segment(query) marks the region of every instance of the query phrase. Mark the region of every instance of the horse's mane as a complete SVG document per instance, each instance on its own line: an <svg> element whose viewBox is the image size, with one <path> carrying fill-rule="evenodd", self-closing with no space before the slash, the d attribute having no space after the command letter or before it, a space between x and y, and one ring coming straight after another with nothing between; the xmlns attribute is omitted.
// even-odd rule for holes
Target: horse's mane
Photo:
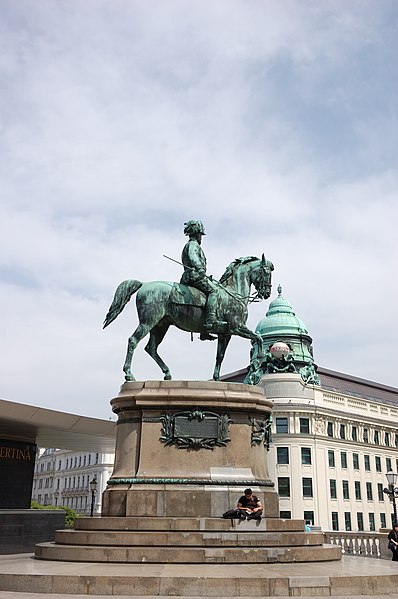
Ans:
<svg viewBox="0 0 398 599"><path fill-rule="evenodd" d="M228 265L226 269L219 282L223 284L232 276L236 268L241 265L250 262L257 260L259 260L257 257L253 256L249 256L247 257L241 257L234 260Z"/></svg>

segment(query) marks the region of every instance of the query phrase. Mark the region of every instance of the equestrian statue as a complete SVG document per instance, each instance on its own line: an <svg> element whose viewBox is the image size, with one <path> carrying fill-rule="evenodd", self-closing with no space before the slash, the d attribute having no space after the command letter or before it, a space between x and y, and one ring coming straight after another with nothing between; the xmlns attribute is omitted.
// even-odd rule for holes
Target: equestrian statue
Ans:
<svg viewBox="0 0 398 599"><path fill-rule="evenodd" d="M228 345L232 335L250 339L255 350L252 354L248 382L253 384L257 382L262 355L262 338L246 326L249 302L269 298L271 291L271 274L274 269L272 262L266 260L263 254L261 259L252 256L238 258L229 264L219 282L206 274L207 265L205 255L201 246L202 236L206 234L202 221L189 220L184 226L184 234L190 238L183 249L181 258L184 271L180 283L161 281L143 282L132 279L124 281L117 287L114 298L104 322L104 329L116 318L136 292L136 305L139 322L138 326L128 341L128 347L123 369L126 381L134 381L131 366L134 351L140 341L149 333L149 340L145 349L162 370L165 380L172 380L169 368L158 354L157 349L171 325L188 332L199 333L201 340L218 340L215 368L213 374L213 380L219 380L221 365ZM250 295L252 284L256 290L255 296Z"/></svg>

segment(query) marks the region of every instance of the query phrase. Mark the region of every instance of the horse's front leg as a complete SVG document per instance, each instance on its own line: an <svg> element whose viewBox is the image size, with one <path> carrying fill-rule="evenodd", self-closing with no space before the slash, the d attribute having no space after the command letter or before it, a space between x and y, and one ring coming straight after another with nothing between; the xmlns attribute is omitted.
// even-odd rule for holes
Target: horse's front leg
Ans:
<svg viewBox="0 0 398 599"><path fill-rule="evenodd" d="M223 361L226 350L231 338L231 335L219 335L218 338L216 362L213 374L213 380L219 381L219 378L221 365Z"/></svg>
<svg viewBox="0 0 398 599"><path fill-rule="evenodd" d="M263 344L261 335L258 334L252 331L244 325L240 326L233 330L233 334L241 337L251 339L254 344L254 350L253 354L256 358L261 359L263 355Z"/></svg>
<svg viewBox="0 0 398 599"><path fill-rule="evenodd" d="M263 342L261 336L247 328L246 326L240 326L233 333L244 338L252 339L253 347L251 354L249 370L244 382L254 385L259 383L262 375Z"/></svg>

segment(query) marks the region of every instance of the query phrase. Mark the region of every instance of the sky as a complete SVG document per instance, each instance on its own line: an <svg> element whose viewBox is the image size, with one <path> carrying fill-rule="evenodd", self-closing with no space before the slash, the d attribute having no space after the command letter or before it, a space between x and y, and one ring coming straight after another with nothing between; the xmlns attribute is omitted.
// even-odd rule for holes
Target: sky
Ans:
<svg viewBox="0 0 398 599"><path fill-rule="evenodd" d="M318 365L397 387L397 163L398 3L394 0L213 0L1 0L0 15L0 398L102 418L112 417L109 400L119 392L127 340L138 324L133 300L105 331L101 326L118 284L125 279L179 281L182 267L164 258L163 253L179 260L184 243L183 222L201 219L207 231L202 244L208 260L208 273L220 278L228 263L240 256L265 254L274 264L272 298L250 306L248 324L253 330L277 295L278 283L313 338L314 358ZM176 379L211 379L216 344L190 340L190 334L171 329L159 350ZM222 369L223 375L247 366L251 342L232 338ZM145 341L136 350L132 368L137 380L162 378L159 368L143 350Z"/></svg>

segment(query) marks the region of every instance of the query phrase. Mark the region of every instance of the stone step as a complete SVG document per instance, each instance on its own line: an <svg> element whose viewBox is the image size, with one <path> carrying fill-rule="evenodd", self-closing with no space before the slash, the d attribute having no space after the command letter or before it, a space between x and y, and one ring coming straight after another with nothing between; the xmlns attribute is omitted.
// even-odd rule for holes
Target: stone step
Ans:
<svg viewBox="0 0 398 599"><path fill-rule="evenodd" d="M303 520L284 520L277 518L263 518L260 520L245 521L217 518L200 518L144 517L87 517L75 519L75 530L125 530L170 531L174 530L185 531L195 531L199 530L208 531L233 531L237 529L242 530L283 531L304 531L305 524Z"/></svg>
<svg viewBox="0 0 398 599"><path fill-rule="evenodd" d="M207 547L254 547L275 547L323 545L323 533L287 532L283 533L277 532L256 531L246 532L189 532L127 531L86 531L58 530L55 536L56 544L103 546L173 546L182 547L186 546Z"/></svg>
<svg viewBox="0 0 398 599"><path fill-rule="evenodd" d="M148 563L171 564L183 563L187 564L234 563L239 564L300 562L340 560L341 556L341 548L335 545L288 547L234 548L218 547L214 548L186 547L154 547L146 546L134 547L96 546L84 545L80 546L49 543L41 543L36 546L36 559L81 562L136 563Z"/></svg>
<svg viewBox="0 0 398 599"><path fill-rule="evenodd" d="M390 560L371 559L345 555L340 562L265 564L223 564L165 564L161 565L145 564L108 564L38 561L32 560L31 555L0 556L0 598L8 592L31 593L37 593L37 599L45 599L50 593L57 594L103 597L120 596L151 599L170 596L189 597L195 599L209 597L217 598L238 597L242 599L273 597L356 597L365 594L368 599L371 594L377 599L392 597L398 584L398 575L396 564Z"/></svg>

